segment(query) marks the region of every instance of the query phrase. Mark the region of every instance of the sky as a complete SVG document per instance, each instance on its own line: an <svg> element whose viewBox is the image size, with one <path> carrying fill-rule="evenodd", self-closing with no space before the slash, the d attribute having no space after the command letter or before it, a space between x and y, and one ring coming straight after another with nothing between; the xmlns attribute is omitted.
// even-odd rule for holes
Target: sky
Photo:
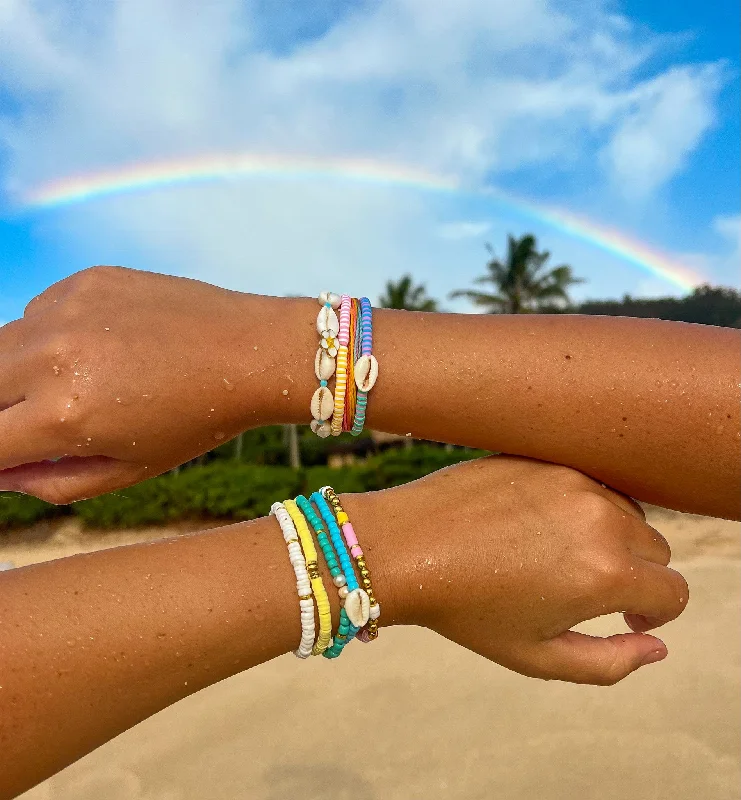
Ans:
<svg viewBox="0 0 741 800"><path fill-rule="evenodd" d="M450 310L469 311L466 301L444 299L485 271L487 242L503 256L507 236L533 232L556 266L567 262L585 282L572 290L573 299L684 294L699 282L738 287L740 254L739 73L739 6L736 0L517 0L157 0L0 0L0 324L21 315L26 302L51 284L91 264L115 264L197 278L238 290L271 294L316 294L324 288L377 298L386 282L409 272Z"/></svg>

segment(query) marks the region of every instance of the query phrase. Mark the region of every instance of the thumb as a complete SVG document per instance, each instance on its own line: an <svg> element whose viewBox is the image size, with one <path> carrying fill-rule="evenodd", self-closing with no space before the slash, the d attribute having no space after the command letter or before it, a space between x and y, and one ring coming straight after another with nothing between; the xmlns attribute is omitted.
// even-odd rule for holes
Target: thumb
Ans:
<svg viewBox="0 0 741 800"><path fill-rule="evenodd" d="M604 638L590 636L573 631L566 632L542 644L545 653L541 652L541 663L545 677L577 683L603 685L613 685L642 666L663 660L668 654L667 648L661 640L653 636L640 633L618 634Z"/></svg>

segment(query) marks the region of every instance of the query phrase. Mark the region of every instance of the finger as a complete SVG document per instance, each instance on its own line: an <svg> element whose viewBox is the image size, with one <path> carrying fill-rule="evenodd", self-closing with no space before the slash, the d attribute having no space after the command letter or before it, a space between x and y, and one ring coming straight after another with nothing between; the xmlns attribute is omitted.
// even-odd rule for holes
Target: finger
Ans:
<svg viewBox="0 0 741 800"><path fill-rule="evenodd" d="M0 412L0 470L26 463L61 456L64 452L65 443L56 438L49 423L48 415L42 408L40 403L28 400L24 400Z"/></svg>
<svg viewBox="0 0 741 800"><path fill-rule="evenodd" d="M658 564L665 567L671 562L671 549L669 543L660 532L645 523L631 525L628 536L628 546L631 553L639 558Z"/></svg>
<svg viewBox="0 0 741 800"><path fill-rule="evenodd" d="M38 366L38 359L36 355L36 350L28 340L29 334L28 324L22 320L14 320L0 327L0 413L25 399L30 376Z"/></svg>
<svg viewBox="0 0 741 800"><path fill-rule="evenodd" d="M66 278L53 284L47 288L28 302L24 310L24 318L38 314L59 301L69 290L71 285L70 280Z"/></svg>
<svg viewBox="0 0 741 800"><path fill-rule="evenodd" d="M135 483L148 476L145 467L102 456L79 457L71 456L55 461L46 461L26 464L0 472L0 489L22 492L54 504L65 504L95 496Z"/></svg>
<svg viewBox="0 0 741 800"><path fill-rule="evenodd" d="M686 581L680 573L670 568L651 562L635 558L631 570L633 590L628 586L624 595L618 602L622 607L626 622L634 631L643 632L660 626L678 617L685 610L689 596L689 589Z"/></svg>
<svg viewBox="0 0 741 800"><path fill-rule="evenodd" d="M580 684L613 685L641 667L664 659L668 652L663 642L655 637L639 633L619 634L604 638L590 636L573 631L567 631L539 645L534 674L544 678L562 680Z"/></svg>

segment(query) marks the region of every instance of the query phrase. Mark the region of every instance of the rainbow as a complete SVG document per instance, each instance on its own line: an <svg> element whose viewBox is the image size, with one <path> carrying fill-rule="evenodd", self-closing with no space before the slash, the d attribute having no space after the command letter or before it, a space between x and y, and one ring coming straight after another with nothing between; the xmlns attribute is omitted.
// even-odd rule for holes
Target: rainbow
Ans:
<svg viewBox="0 0 741 800"><path fill-rule="evenodd" d="M364 159L307 157L247 153L243 154L216 154L150 163L141 163L95 173L72 176L45 183L27 192L21 201L29 209L52 209L108 196L187 184L249 178L332 179L447 193L469 194L458 180L409 166ZM475 195L489 198L516 213L522 214L596 247L650 274L687 291L708 280L676 259L622 232L560 208L541 205L497 191L486 190Z"/></svg>

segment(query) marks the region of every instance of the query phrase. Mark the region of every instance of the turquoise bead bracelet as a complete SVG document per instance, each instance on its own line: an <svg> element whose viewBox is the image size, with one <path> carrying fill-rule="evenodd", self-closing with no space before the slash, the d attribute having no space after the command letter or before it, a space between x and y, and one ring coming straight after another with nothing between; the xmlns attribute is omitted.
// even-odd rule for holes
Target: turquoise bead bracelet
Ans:
<svg viewBox="0 0 741 800"><path fill-rule="evenodd" d="M333 545L328 536L324 523L308 500L300 494L295 500L296 504L314 530L318 541L334 583L338 588L341 597L346 596L348 592L358 588L357 581L345 548L344 554L340 555L341 567L337 559ZM339 626L331 646L324 651L323 655L327 658L335 658L339 656L347 643L353 639L362 626L356 626L352 624L344 607L340 611ZM347 586L347 592L342 591ZM322 501L326 504L322 496Z"/></svg>

